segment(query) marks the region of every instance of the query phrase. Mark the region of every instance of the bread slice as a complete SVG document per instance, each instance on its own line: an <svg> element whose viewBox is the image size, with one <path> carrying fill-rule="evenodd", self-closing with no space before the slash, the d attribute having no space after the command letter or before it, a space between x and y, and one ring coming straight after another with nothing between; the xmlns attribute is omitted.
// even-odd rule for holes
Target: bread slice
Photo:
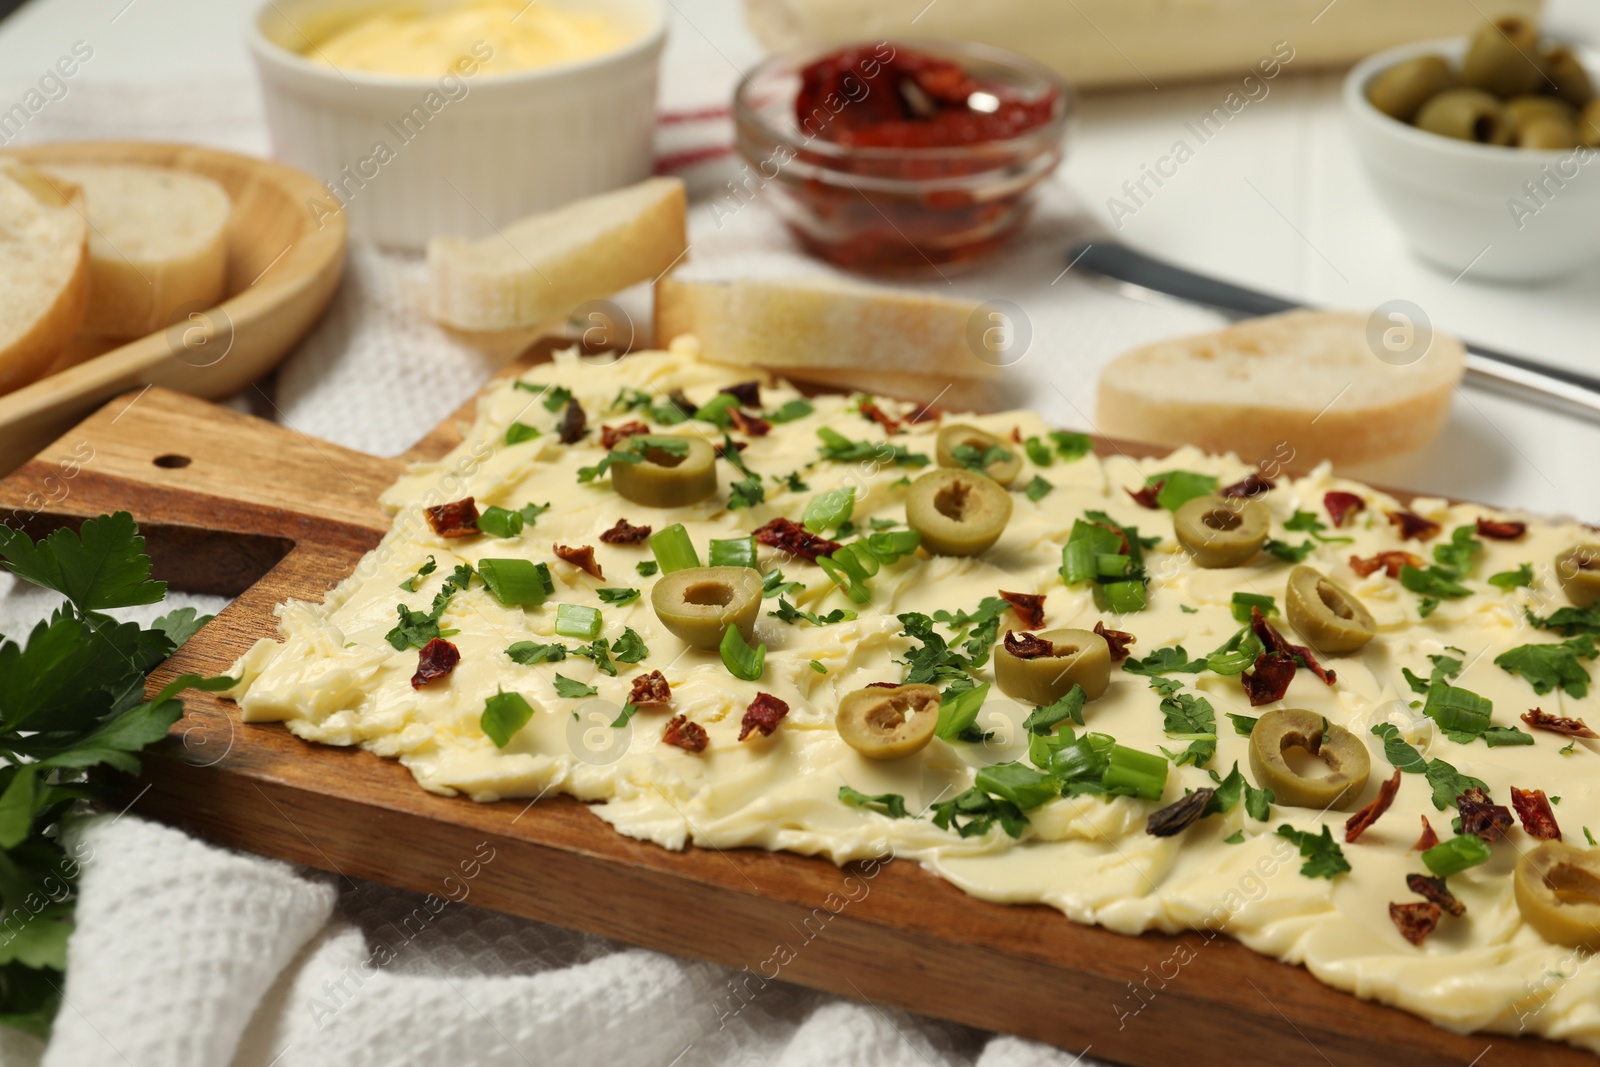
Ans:
<svg viewBox="0 0 1600 1067"><path fill-rule="evenodd" d="M1119 356L1102 370L1098 390L1097 430L1109 436L1168 445L1192 444L1213 452L1233 452L1248 463L1269 460L1303 467L1325 459L1341 464L1354 464L1416 449L1438 436L1448 416L1453 392L1464 375L1464 348L1457 340L1435 332L1424 355L1409 363L1379 359L1368 342L1368 316L1350 312L1297 311L1244 322L1219 331L1147 345Z"/></svg>
<svg viewBox="0 0 1600 1067"><path fill-rule="evenodd" d="M53 184L37 171L9 161L0 162L0 394L10 392L43 376L58 353L65 348L83 322L89 287L88 225L81 190L67 184Z"/></svg>
<svg viewBox="0 0 1600 1067"><path fill-rule="evenodd" d="M980 358L981 338L971 337L979 302L823 279L707 281L681 281L669 274L655 285L656 344L664 345L682 334L697 336L704 357L716 363L762 366L797 380L850 384L874 392L902 377L937 379L942 386L953 380L992 381L1000 377L1002 361Z"/></svg>
<svg viewBox="0 0 1600 1067"><path fill-rule="evenodd" d="M82 188L87 199L90 225L90 302L84 329L89 334L120 339L138 338L167 327L184 307L211 307L223 298L226 283L227 227L233 205L219 183L190 172L145 165L49 165L46 173Z"/></svg>
<svg viewBox="0 0 1600 1067"><path fill-rule="evenodd" d="M440 323L465 331L496 331L528 327L567 317L585 301L607 297L633 284L655 279L686 254L686 196L680 179L652 178L633 186L575 202L557 210L526 218L478 241L436 237L428 246L430 314Z"/></svg>

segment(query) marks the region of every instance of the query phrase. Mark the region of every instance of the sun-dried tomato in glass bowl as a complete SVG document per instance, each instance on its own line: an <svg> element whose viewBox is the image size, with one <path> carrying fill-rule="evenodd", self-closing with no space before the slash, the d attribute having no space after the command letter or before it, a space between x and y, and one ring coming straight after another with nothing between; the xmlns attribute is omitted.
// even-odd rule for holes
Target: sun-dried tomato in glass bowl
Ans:
<svg viewBox="0 0 1600 1067"><path fill-rule="evenodd" d="M1003 244L1020 230L1032 210L1037 186L1061 161L1074 99L1071 90L1051 72L1026 58L988 46L952 41L914 40L861 44L771 57L745 75L735 92L736 147L752 169L755 182L806 251L842 268L876 274L930 274L971 262Z"/></svg>

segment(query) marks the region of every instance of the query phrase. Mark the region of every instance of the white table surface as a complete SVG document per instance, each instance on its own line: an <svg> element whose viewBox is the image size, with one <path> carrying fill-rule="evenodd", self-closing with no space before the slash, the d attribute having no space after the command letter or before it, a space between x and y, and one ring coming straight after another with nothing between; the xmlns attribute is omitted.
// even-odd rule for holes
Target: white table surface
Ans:
<svg viewBox="0 0 1600 1067"><path fill-rule="evenodd" d="M1302 73L1277 79L1271 92L1210 143L1120 230L1121 239L1199 270L1316 303L1367 309L1397 297L1422 306L1437 327L1504 349L1599 374L1600 269L1548 285L1513 287L1442 275L1410 258L1367 187L1344 137L1335 75ZM96 51L78 78L99 84L223 80L237 83L251 69L241 31L257 0L34 0L0 25L0 78L25 81L81 39ZM1466 387L1442 438L1420 453L1367 467L1358 473L1377 481L1600 522L1600 427ZM1106 202L1181 135L1183 120L1209 111L1227 89L1221 82L1087 97L1063 181L1110 226ZM702 94L707 70L725 72L728 83L761 52L743 27L737 0L666 0L673 13L663 103L685 95L673 72L694 69ZM1593 44L1600 43L1600 7L1591 0L1550 0L1548 25Z"/></svg>

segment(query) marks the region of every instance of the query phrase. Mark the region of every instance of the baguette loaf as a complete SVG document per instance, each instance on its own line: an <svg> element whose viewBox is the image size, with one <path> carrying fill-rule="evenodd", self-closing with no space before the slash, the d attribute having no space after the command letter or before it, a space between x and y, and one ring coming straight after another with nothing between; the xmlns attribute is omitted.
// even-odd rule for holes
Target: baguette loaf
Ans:
<svg viewBox="0 0 1600 1067"><path fill-rule="evenodd" d="M12 162L0 163L0 295L0 394L10 392L44 375L59 352L66 347L83 322L89 287L88 225L82 191L68 184L54 185L39 172Z"/></svg>
<svg viewBox="0 0 1600 1067"><path fill-rule="evenodd" d="M630 187L575 202L560 209L521 220L498 233L476 241L436 237L428 246L430 312L437 321L463 331L499 331L532 327L569 316L584 301L606 297L636 283L653 280L683 257L687 249L685 191L679 179L653 178Z"/></svg>
<svg viewBox="0 0 1600 1067"><path fill-rule="evenodd" d="M1327 458L1338 464L1354 464L1413 450L1436 438L1448 417L1453 392L1464 375L1464 347L1455 339L1435 333L1423 355L1408 363L1403 355L1381 360L1369 344L1367 316L1348 312L1297 311L1253 320L1215 332L1156 343L1122 354L1105 367L1099 379L1097 429L1109 436L1168 445L1194 445L1211 452L1233 452L1249 463L1270 459L1305 466Z"/></svg>
<svg viewBox="0 0 1600 1067"><path fill-rule="evenodd" d="M718 363L759 365L791 378L882 390L882 384L904 378L937 380L941 387L953 380L998 380L1001 366L978 357L969 334L978 302L823 280L680 281L669 275L656 283L656 342L662 346L684 333L698 337L705 358Z"/></svg>
<svg viewBox="0 0 1600 1067"><path fill-rule="evenodd" d="M90 299L84 330L88 334L119 339L138 338L165 328L182 307L215 305L224 296L227 263L226 234L232 204L222 186L204 176L167 168L133 165L83 165L48 166L49 176L82 187L87 200L90 225Z"/></svg>

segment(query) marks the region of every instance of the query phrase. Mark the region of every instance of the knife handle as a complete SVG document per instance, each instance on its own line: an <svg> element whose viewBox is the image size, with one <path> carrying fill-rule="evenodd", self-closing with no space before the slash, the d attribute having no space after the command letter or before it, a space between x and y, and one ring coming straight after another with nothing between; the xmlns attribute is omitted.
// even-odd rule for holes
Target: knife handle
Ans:
<svg viewBox="0 0 1600 1067"><path fill-rule="evenodd" d="M1304 307L1300 304L1189 271L1147 255L1115 241L1082 242L1069 249L1068 256L1073 265L1082 265L1094 273L1148 290L1153 290L1184 301L1209 307L1233 317L1250 317L1275 314Z"/></svg>

